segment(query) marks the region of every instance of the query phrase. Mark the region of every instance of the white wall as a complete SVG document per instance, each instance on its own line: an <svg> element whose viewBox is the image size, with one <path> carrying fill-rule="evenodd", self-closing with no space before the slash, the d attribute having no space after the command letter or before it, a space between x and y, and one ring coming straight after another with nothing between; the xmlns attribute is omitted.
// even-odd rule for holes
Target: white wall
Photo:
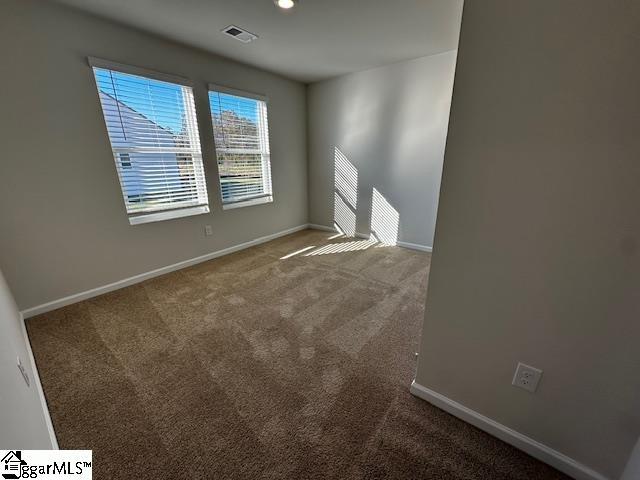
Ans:
<svg viewBox="0 0 640 480"><path fill-rule="evenodd" d="M39 398L30 358L24 338L22 322L19 312L4 278L0 270L0 429L0 449L49 449L53 448L47 425L43 408ZM30 387L26 384L17 367L17 356L21 359L30 380Z"/></svg>
<svg viewBox="0 0 640 480"><path fill-rule="evenodd" d="M621 480L636 480L640 478L640 438L632 452L628 461Z"/></svg>
<svg viewBox="0 0 640 480"><path fill-rule="evenodd" d="M21 310L181 261L307 223L306 85L71 10L52 2L28 0L3 0L0 4L0 57L3 61L0 136L2 147L0 166L0 263ZM136 226L129 226L91 68L87 65L87 55L190 78L195 82L194 90L211 210L210 214ZM223 211L220 202L213 138L206 88L208 82L268 95L274 203ZM204 225L213 225L214 236L204 237Z"/></svg>
<svg viewBox="0 0 640 480"><path fill-rule="evenodd" d="M640 336L640 88L639 36L640 4L631 1L607 2L596 0L544 0L525 2L489 0L465 3L421 351L416 380L420 384L559 451L613 479L618 478L640 433L640 350L637 343ZM534 395L510 385L518 360L545 370L539 390Z"/></svg>
<svg viewBox="0 0 640 480"><path fill-rule="evenodd" d="M338 147L358 171L357 232L369 234L372 197L372 189L376 188L399 215L399 240L432 247L435 221L456 58L456 51L451 51L353 74L310 85L308 93L309 135L309 214L311 223L332 226L334 218L334 148Z"/></svg>

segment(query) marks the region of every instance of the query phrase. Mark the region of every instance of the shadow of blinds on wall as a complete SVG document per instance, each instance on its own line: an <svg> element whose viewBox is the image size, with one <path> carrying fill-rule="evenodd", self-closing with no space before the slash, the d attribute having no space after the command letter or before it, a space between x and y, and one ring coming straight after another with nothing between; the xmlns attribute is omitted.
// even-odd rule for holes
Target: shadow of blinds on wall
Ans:
<svg viewBox="0 0 640 480"><path fill-rule="evenodd" d="M154 72L137 75L142 71L134 67L129 67L135 74L125 71L128 67L112 64L106 69L104 61L91 60L104 117L127 213L132 224L208 212L208 199L192 88L186 85L153 78Z"/></svg>
<svg viewBox="0 0 640 480"><path fill-rule="evenodd" d="M209 85L209 101L213 127L222 201L223 205L264 203L272 201L272 188L267 110L267 99L262 96L230 89L225 87Z"/></svg>

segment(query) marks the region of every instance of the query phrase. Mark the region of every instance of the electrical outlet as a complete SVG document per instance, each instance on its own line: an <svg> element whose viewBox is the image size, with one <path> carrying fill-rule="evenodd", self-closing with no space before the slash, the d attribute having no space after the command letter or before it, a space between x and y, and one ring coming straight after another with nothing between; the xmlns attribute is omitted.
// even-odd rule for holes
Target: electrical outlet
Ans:
<svg viewBox="0 0 640 480"><path fill-rule="evenodd" d="M17 357L17 366L19 370L22 375L24 380L29 388L30 385L30 380L27 372L25 368L22 364L20 357Z"/></svg>
<svg viewBox="0 0 640 480"><path fill-rule="evenodd" d="M537 388L542 375L543 371L534 367L522 363L518 363L515 374L513 378L512 385L519 387L531 392L535 392Z"/></svg>
<svg viewBox="0 0 640 480"><path fill-rule="evenodd" d="M213 235L213 230L211 225L206 225L205 228L205 236L209 236Z"/></svg>

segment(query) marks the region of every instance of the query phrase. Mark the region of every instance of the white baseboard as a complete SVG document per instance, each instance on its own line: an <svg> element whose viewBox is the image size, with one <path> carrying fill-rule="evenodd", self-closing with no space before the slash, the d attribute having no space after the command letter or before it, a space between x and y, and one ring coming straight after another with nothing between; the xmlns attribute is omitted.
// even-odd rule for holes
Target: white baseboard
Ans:
<svg viewBox="0 0 640 480"><path fill-rule="evenodd" d="M220 250L140 274L105 285L71 295L26 309L21 312L25 319L100 295L141 282L145 280L213 259L222 256L273 240L280 237L308 228L331 232L336 232L335 228L317 224L303 224L298 226ZM398 242L398 246L427 252L431 251L431 247L404 242ZM355 233L358 238L369 238L369 234Z"/></svg>
<svg viewBox="0 0 640 480"><path fill-rule="evenodd" d="M50 437L51 449L58 451L59 447L56 436L51 419L48 407L40 379L35 360L26 328L23 315L21 314L20 322L24 340L25 342L31 368L33 379L33 383L40 401L43 412L45 423Z"/></svg>
<svg viewBox="0 0 640 480"><path fill-rule="evenodd" d="M308 224L308 227L311 229L324 231L333 232L337 232L337 230L333 227L317 224Z"/></svg>
<svg viewBox="0 0 640 480"><path fill-rule="evenodd" d="M432 252L432 247L424 245L407 242L398 241L395 245L405 248L419 251L428 252ZM309 224L309 228L317 230L332 232L337 232L337 230L333 227L317 224ZM356 232L354 237L366 239L370 238L370 235L358 232Z"/></svg>
<svg viewBox="0 0 640 480"><path fill-rule="evenodd" d="M26 309L21 312L24 318L28 318L97 296L141 282L145 280L181 269L254 246L264 243L289 234L309 228L309 224L304 224L295 227L233 246L190 259L117 281L112 283L75 294L40 305Z"/></svg>
<svg viewBox="0 0 640 480"><path fill-rule="evenodd" d="M431 253L433 249L431 246L421 245L422 244L417 244L406 242L402 242L398 241L397 244L398 246L414 250L420 251L427 252Z"/></svg>
<svg viewBox="0 0 640 480"><path fill-rule="evenodd" d="M438 393L419 384L414 380L410 389L412 394L480 429L519 449L564 473L578 480L609 480L603 475L567 456L539 442L474 411Z"/></svg>

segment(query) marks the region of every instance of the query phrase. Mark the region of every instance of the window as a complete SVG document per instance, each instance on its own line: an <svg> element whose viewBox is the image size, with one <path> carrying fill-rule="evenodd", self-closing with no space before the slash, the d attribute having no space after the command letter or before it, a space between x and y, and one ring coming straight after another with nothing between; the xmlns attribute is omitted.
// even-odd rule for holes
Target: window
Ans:
<svg viewBox="0 0 640 480"><path fill-rule="evenodd" d="M223 207L224 209L273 201L272 191L266 98L217 86L210 85L209 100L212 118Z"/></svg>
<svg viewBox="0 0 640 480"><path fill-rule="evenodd" d="M132 168L132 165L129 153L120 153L119 155L121 168L124 169L128 169Z"/></svg>
<svg viewBox="0 0 640 480"><path fill-rule="evenodd" d="M199 136L192 89L185 80L123 66L95 59L89 59L93 69L126 209L131 225L209 212L208 202Z"/></svg>

